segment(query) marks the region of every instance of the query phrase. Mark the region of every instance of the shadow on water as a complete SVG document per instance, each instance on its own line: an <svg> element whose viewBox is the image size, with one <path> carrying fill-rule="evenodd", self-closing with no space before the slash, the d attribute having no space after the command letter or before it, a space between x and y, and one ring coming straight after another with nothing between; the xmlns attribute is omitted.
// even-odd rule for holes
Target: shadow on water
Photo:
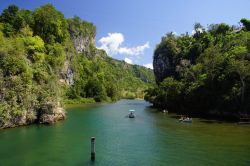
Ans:
<svg viewBox="0 0 250 166"><path fill-rule="evenodd" d="M226 117L213 115L209 115L191 114L190 115L188 114L179 113L175 112L163 113L161 109L154 108L152 105L149 106L144 109L149 113L156 114L162 114L162 116L167 116L172 119L176 119L178 120L181 116L186 115L193 118L198 119L199 122L209 124L223 124L221 123L236 124L238 121L238 119L234 117Z"/></svg>
<svg viewBox="0 0 250 166"><path fill-rule="evenodd" d="M214 124L215 123L220 124L224 123L221 121L213 120L209 120L203 119L201 120L200 121L200 122L210 124Z"/></svg>

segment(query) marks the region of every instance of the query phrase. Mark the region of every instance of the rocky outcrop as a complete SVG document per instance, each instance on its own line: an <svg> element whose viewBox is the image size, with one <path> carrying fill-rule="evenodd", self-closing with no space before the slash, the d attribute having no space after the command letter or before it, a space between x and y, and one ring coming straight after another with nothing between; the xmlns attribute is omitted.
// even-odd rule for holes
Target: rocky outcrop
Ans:
<svg viewBox="0 0 250 166"><path fill-rule="evenodd" d="M61 76L60 82L63 83L64 83L71 86L72 85L74 84L74 72L73 68L72 63L73 54L69 52L67 52L66 61L64 63L62 71L60 73L60 78Z"/></svg>
<svg viewBox="0 0 250 166"><path fill-rule="evenodd" d="M175 67L173 63L172 57L171 59L167 54L161 53L158 54L155 54L153 61L153 68L157 84L158 83L159 83L165 79L163 78L167 78L166 77L171 75L172 74L173 74Z"/></svg>
<svg viewBox="0 0 250 166"><path fill-rule="evenodd" d="M0 129L9 128L26 125L37 122L42 123L51 124L57 122L55 121L63 120L66 118L66 114L64 110L60 105L59 103L56 104L51 102L43 105L38 111L30 110L23 111L20 115L16 116L10 115L10 113L8 113L4 114L10 118L6 118L5 116L5 120L1 119L1 116L0 119Z"/></svg>
<svg viewBox="0 0 250 166"><path fill-rule="evenodd" d="M166 77L170 76L174 76L176 72L175 69L175 68L179 61L181 49L180 48L178 45L178 41L176 39L175 35L172 34L174 33L170 33L163 37L162 36L162 41L158 44L155 50L153 60L153 65L155 77L158 84L163 81Z"/></svg>
<svg viewBox="0 0 250 166"><path fill-rule="evenodd" d="M78 53L83 53L83 52L88 54L92 51L90 50L92 45L93 46L95 47L95 39L90 36L78 36L74 34L71 34L71 38L74 44L75 49L77 52Z"/></svg>
<svg viewBox="0 0 250 166"><path fill-rule="evenodd" d="M91 53L91 47L94 47L95 49L95 40L96 28L93 24L82 20L78 17L75 17L68 20L69 26L68 30L70 35L71 40L73 41L74 47L78 54L79 53Z"/></svg>
<svg viewBox="0 0 250 166"><path fill-rule="evenodd" d="M43 123L50 124L57 122L55 121L64 120L66 117L66 115L64 110L60 105L59 103L56 104L51 102L46 104L41 108L39 113L40 113L38 118L39 123Z"/></svg>
<svg viewBox="0 0 250 166"><path fill-rule="evenodd" d="M27 125L31 123L35 122L36 118L36 116L34 112L35 111L28 110L30 111L23 111L22 114L21 114L17 116L13 116L9 113L11 112L4 114L8 117L3 117L6 119L2 119L0 116L0 129L9 128L17 127L18 126Z"/></svg>
<svg viewBox="0 0 250 166"><path fill-rule="evenodd" d="M81 56L86 56L90 58L96 55L95 50L96 52L95 39L95 30L96 32L95 26L91 23L86 22L82 20L78 17L75 17L68 20L69 25L69 29L68 29L72 43L73 45L66 49L66 60L64 63L63 69L60 72L60 78L61 76L60 82L66 84L70 86L74 84L74 77L75 73L74 68L72 61L76 53L83 55Z"/></svg>

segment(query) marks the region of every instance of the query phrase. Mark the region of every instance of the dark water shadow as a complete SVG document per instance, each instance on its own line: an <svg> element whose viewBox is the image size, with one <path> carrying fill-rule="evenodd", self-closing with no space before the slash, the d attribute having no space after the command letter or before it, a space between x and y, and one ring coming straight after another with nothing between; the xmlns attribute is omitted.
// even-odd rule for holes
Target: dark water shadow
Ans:
<svg viewBox="0 0 250 166"><path fill-rule="evenodd" d="M181 116L185 115L189 117L195 118L195 120L201 122L201 123L212 124L220 124L224 123L233 124L238 124L238 119L234 117L226 117L214 115L204 115L191 113L187 114L182 113L178 112L175 112L163 113L161 109L154 108L153 106L149 106L144 110L148 112L148 113L157 114L162 114L162 116L166 116L166 114L169 118L178 120L179 118L180 120Z"/></svg>
<svg viewBox="0 0 250 166"><path fill-rule="evenodd" d="M221 124L225 122L221 121L215 120L210 120L202 119L198 121L201 121L199 122L210 124L216 124L214 123Z"/></svg>

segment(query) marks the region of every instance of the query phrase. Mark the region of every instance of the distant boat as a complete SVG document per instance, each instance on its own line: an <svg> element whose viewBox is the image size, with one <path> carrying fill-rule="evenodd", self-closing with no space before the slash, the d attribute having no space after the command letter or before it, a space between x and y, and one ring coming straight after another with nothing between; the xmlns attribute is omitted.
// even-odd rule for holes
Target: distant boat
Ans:
<svg viewBox="0 0 250 166"><path fill-rule="evenodd" d="M183 122L192 123L192 118L185 118L183 121Z"/></svg>
<svg viewBox="0 0 250 166"><path fill-rule="evenodd" d="M164 113L168 113L168 111L164 109L162 112Z"/></svg>
<svg viewBox="0 0 250 166"><path fill-rule="evenodd" d="M186 117L182 117L178 120L181 122L192 123L192 118Z"/></svg>
<svg viewBox="0 0 250 166"><path fill-rule="evenodd" d="M135 118L135 113L134 115L135 110L132 109L128 111L130 112L128 116L130 118Z"/></svg>

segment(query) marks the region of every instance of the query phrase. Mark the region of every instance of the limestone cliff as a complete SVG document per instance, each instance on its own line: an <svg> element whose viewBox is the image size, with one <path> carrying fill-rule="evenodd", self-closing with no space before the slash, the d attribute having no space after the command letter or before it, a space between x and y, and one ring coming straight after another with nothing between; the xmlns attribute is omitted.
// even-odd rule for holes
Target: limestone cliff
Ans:
<svg viewBox="0 0 250 166"><path fill-rule="evenodd" d="M96 29L94 25L92 23L86 22L82 20L78 17L76 17L68 19L68 25L69 23L68 29L70 37L71 42L72 40L73 46L71 44L66 51L66 59L64 63L64 66L60 74L61 79L59 81L65 83L70 86L74 84L74 67L72 61L74 55L76 54L80 54L89 58L96 55L93 53L93 49L94 51L96 47L95 44L95 37Z"/></svg>
<svg viewBox="0 0 250 166"><path fill-rule="evenodd" d="M164 50L156 50L154 55L153 62L153 68L155 76L156 82L159 83L163 81L167 76L170 76L174 74L175 72L175 67L178 60L174 57L173 56L167 49L162 49Z"/></svg>
<svg viewBox="0 0 250 166"><path fill-rule="evenodd" d="M153 67L156 80L157 83L161 82L165 78L172 73L172 67L174 67L170 64L172 64L169 57L167 55L163 54L157 54L154 56L153 63Z"/></svg>
<svg viewBox="0 0 250 166"><path fill-rule="evenodd" d="M162 40L160 44L158 44L155 50L153 60L153 65L156 82L159 83L164 80L164 78L168 77L169 76L174 75L176 71L175 70L176 65L179 63L180 59L179 54L180 56L180 48L178 47L178 43L174 34L173 33L169 33L164 37L162 37Z"/></svg>

